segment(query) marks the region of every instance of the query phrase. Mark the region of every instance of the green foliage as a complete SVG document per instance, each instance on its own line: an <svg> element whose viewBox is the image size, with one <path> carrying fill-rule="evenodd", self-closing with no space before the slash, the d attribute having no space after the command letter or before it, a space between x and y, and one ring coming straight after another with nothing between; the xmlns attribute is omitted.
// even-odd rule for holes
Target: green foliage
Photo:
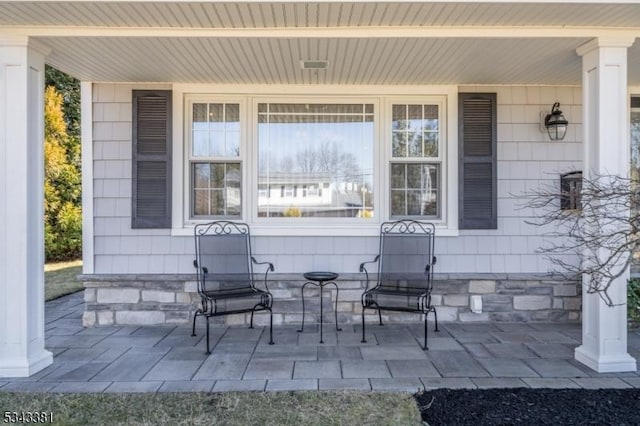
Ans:
<svg viewBox="0 0 640 426"><path fill-rule="evenodd" d="M80 82L76 79L54 68L47 65L45 68L45 86L53 86L63 97L63 112L68 134L74 138L80 138Z"/></svg>
<svg viewBox="0 0 640 426"><path fill-rule="evenodd" d="M52 85L46 87L45 94L45 181L44 185L45 199L45 252L47 261L73 259L81 257L82 230L81 197L81 175L80 142L79 137L68 130L72 125L79 129L79 122L66 120L63 110L64 96ZM78 111L75 116L80 116Z"/></svg>
<svg viewBox="0 0 640 426"><path fill-rule="evenodd" d="M627 311L628 320L632 322L635 325L640 325L640 278L634 278L629 280L627 292Z"/></svg>

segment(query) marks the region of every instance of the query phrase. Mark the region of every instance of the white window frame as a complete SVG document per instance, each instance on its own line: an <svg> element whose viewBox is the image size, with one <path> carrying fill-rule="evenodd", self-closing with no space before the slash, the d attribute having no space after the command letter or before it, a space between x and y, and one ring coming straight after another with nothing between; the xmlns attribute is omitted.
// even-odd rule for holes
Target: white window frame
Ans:
<svg viewBox="0 0 640 426"><path fill-rule="evenodd" d="M447 129L448 129L447 96L425 95L419 96L387 97L385 104L385 136L386 140L385 157L386 162L385 189L387 193L387 217L391 220L405 218L430 221L439 226L443 226L447 224L448 200L451 196L448 174L449 141ZM391 167L393 163L403 164L418 163L436 163L440 165L439 185L439 217L435 218L409 215L391 219ZM439 130L438 157L392 157L392 106L397 105L438 105ZM457 198L457 188L454 196Z"/></svg>
<svg viewBox="0 0 640 426"><path fill-rule="evenodd" d="M184 102L184 137L183 184L182 211L186 226L190 226L212 220L245 220L248 216L246 211L247 187L245 167L247 167L246 116L246 100L242 97L195 94L186 94ZM192 218L191 213L192 200L191 173L191 166L192 162L239 163L241 172L241 189L240 216L215 216L211 218ZM239 104L240 134L240 155L236 157L193 157L192 152L193 141L192 136L193 103Z"/></svg>
<svg viewBox="0 0 640 426"><path fill-rule="evenodd" d="M253 152L251 165L252 179L257 190L258 174L258 104L264 103L331 104L373 104L374 111L373 116L374 135L373 146L373 152L374 175L373 179L374 191L374 216L373 220L362 218L319 218L315 217L299 218L258 217L257 204L257 191L255 198L252 194L253 207L251 213L252 222L259 226L267 226L298 228L302 231L307 227L316 228L316 233L326 229L336 228L336 235L341 228L347 229L357 227L370 228L372 222L378 227L380 214L376 209L380 207L377 199L380 183L379 174L377 170L379 162L380 152L379 147L381 138L380 127L380 103L378 97L353 97L329 96L321 97L285 96L271 96L267 97L252 97L252 113L253 119L252 123L253 136L250 140L255 141L252 145Z"/></svg>
<svg viewBox="0 0 640 426"><path fill-rule="evenodd" d="M436 224L438 236L458 236L458 125L457 86L353 86L229 85L173 84L173 131L172 236L193 236L193 226L204 220L190 220L190 183L188 155L191 143L188 102L209 102L238 103L240 107L240 161L242 169L242 218L236 219L250 224L253 235L278 236L378 236L380 223L390 219L391 104L396 103L419 103L428 104L431 99L445 100L439 114L444 123L440 134L447 142L440 145L439 155L444 155L441 173L441 216L439 220L428 219ZM374 165L375 217L368 220L361 219L345 221L341 218L304 218L300 220L286 218L284 222L275 223L273 218L257 218L258 187L257 182L257 103L293 102L297 100L302 103L374 103Z"/></svg>

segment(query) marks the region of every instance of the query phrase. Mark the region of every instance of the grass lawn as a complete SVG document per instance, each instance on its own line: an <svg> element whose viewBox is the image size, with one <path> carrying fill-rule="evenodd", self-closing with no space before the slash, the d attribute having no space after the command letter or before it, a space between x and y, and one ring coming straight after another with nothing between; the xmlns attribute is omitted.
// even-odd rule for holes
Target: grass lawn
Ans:
<svg viewBox="0 0 640 426"><path fill-rule="evenodd" d="M45 301L53 300L60 297L83 289L82 283L77 280L76 276L82 273L82 260L75 260L77 261L50 263L46 264L44 268L45 272Z"/></svg>
<svg viewBox="0 0 640 426"><path fill-rule="evenodd" d="M52 412L53 424L74 425L96 424L101 425L127 424L154 425L161 424L180 425L332 425L422 425L420 414L412 395L395 393L319 392L282 392L272 393L238 392L206 394L202 393L180 394L58 394L0 393L0 408L11 411Z"/></svg>

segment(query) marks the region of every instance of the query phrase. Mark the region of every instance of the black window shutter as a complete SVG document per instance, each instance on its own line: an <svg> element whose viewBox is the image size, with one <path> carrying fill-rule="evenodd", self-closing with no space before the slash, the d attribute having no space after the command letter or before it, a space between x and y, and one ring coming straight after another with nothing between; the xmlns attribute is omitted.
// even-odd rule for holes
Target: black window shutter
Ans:
<svg viewBox="0 0 640 426"><path fill-rule="evenodd" d="M133 90L132 95L133 126L132 187L132 228L171 228L171 184L172 150L172 92L161 90Z"/></svg>
<svg viewBox="0 0 640 426"><path fill-rule="evenodd" d="M497 161L496 148L497 142L496 93L459 93L459 225L459 229L497 229Z"/></svg>

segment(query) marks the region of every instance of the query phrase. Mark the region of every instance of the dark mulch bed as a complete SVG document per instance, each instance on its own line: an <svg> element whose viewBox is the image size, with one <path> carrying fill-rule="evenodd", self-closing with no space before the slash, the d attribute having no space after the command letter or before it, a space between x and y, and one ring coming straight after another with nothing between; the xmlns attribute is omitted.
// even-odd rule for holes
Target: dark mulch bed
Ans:
<svg viewBox="0 0 640 426"><path fill-rule="evenodd" d="M512 389L463 390L442 389L420 392L415 395L423 420L431 426L448 425L537 425L543 424L556 425L640 425L640 389L600 389L596 390L578 389L538 389L518 388Z"/></svg>

